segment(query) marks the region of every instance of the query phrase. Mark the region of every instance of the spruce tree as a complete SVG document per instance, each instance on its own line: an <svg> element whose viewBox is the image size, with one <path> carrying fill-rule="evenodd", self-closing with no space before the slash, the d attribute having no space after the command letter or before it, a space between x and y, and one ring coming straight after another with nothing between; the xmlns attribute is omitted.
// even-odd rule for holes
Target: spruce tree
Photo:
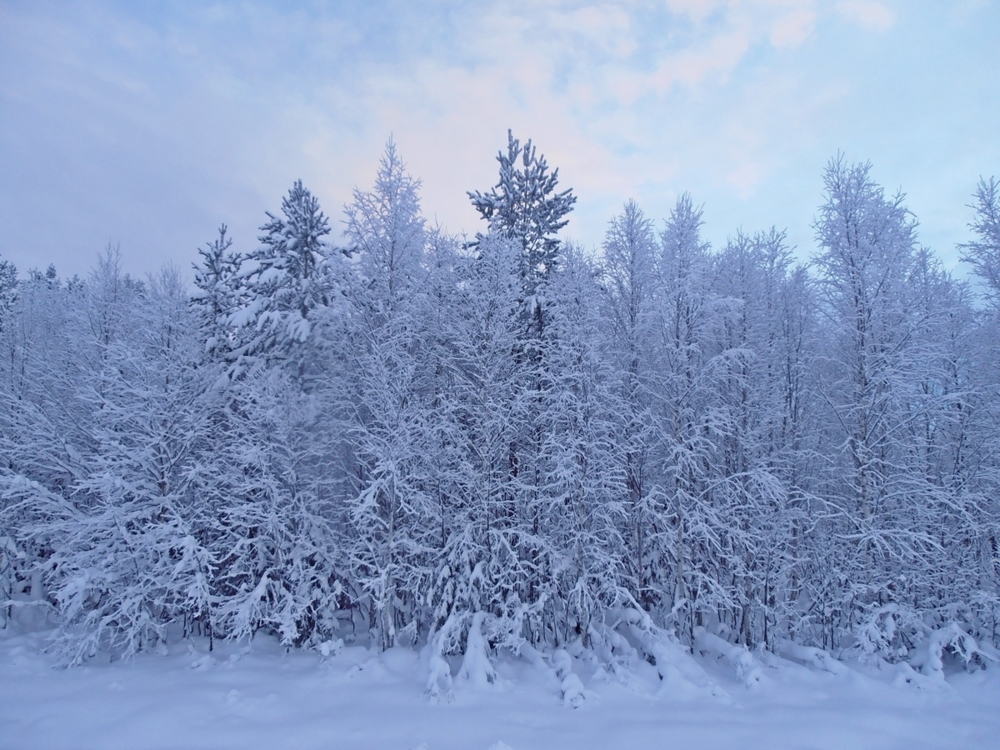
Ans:
<svg viewBox="0 0 1000 750"><path fill-rule="evenodd" d="M300 376L305 374L310 351L302 345L314 338L313 329L325 310L335 301L335 275L332 250L324 239L331 230L317 200L299 179L282 202L282 216L267 213L269 221L261 227L260 247L247 257L256 266L246 274L248 297L247 303L229 319L232 324L244 328L245 336L236 353L241 360L260 357L266 360L290 360L297 364Z"/></svg>

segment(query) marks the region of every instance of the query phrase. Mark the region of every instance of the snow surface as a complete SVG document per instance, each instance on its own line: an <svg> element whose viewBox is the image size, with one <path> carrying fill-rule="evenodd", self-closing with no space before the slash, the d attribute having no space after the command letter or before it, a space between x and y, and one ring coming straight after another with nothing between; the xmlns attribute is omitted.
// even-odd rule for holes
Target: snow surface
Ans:
<svg viewBox="0 0 1000 750"><path fill-rule="evenodd" d="M425 693L430 657L399 647L381 654L356 646L287 652L272 639L257 639L251 645L223 644L209 654L205 641L186 642L122 662L98 656L81 667L62 669L44 651L45 633L0 633L0 748L132 748L386 748L434 750L629 748L902 748L1000 748L1000 669L968 673L946 670L946 682L929 690L899 681L895 667L867 671L855 664L833 673L761 652L753 655L765 677L759 689L748 691L726 659L694 656L719 689L716 693L678 694L644 661L632 667L626 678L611 677L587 660L563 651L530 659L497 659L495 683L464 682L459 675L460 659L453 659L454 700L432 702ZM565 682L571 673L582 686L581 698L565 699Z"/></svg>

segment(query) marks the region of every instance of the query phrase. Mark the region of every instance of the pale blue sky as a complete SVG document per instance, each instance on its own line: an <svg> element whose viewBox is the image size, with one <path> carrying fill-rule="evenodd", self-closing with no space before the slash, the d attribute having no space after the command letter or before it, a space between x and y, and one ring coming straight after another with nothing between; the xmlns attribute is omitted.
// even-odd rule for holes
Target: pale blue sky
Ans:
<svg viewBox="0 0 1000 750"><path fill-rule="evenodd" d="M464 191L491 187L508 126L537 145L580 199L564 235L591 247L600 244L608 221L630 197L659 222L683 190L705 206L706 236L717 246L738 228L785 227L803 259L813 252L812 218L821 199L823 166L840 149L852 161L872 160L874 177L891 192L901 188L921 225L919 239L955 266L955 243L967 241L971 194L980 176L1000 175L1000 2L989 0L661 0L657 2L323 2L293 3L83 2L0 1L0 253L24 270L54 262L62 274L86 273L107 242L120 243L127 269L144 274L171 260L186 270L221 222L229 223L238 249L251 250L266 209L274 211L294 180L302 177L336 225L354 187L371 185L384 142L392 134L410 171L421 179L424 214L455 232L480 229Z"/></svg>

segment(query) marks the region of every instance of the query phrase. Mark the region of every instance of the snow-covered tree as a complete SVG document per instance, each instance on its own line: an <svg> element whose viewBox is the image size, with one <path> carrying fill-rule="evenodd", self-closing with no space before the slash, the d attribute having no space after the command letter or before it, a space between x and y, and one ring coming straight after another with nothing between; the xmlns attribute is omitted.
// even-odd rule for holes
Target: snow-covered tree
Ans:
<svg viewBox="0 0 1000 750"><path fill-rule="evenodd" d="M360 284L353 292L355 300L366 308L365 314L379 316L376 320L365 320L366 325L377 326L394 313L409 296L422 275L421 265L426 239L425 223L420 211L418 191L421 183L408 174L391 138L381 159L373 190L365 192L355 188L353 202L345 207L345 233L351 254L356 256Z"/></svg>
<svg viewBox="0 0 1000 750"><path fill-rule="evenodd" d="M499 151L496 159L500 165L499 181L488 193L477 191L468 193L473 205L482 217L488 221L491 232L513 239L523 249L519 267L525 286L526 296L531 297L538 282L553 268L560 242L553 236L569 222L564 217L571 211L576 199L571 189L556 192L558 181L558 168L550 172L544 156L539 156L530 139L522 146L509 129L507 152Z"/></svg>
<svg viewBox="0 0 1000 750"><path fill-rule="evenodd" d="M2 331L5 323L10 313L11 308L16 297L17 285L17 271L15 266L7 260L0 259L0 331Z"/></svg>
<svg viewBox="0 0 1000 750"><path fill-rule="evenodd" d="M454 359L454 406L450 407L460 429L461 451L452 481L457 490L448 507L444 563L430 593L439 627L460 638L473 612L485 612L495 641L516 647L522 636L522 621L537 602L531 599L532 571L523 560L530 544L523 521L524 473L533 469L521 463L516 447L527 422L526 375L516 356L520 327L520 281L518 273L520 246L504 236L486 235L479 243L475 260L467 265L456 294L461 314L451 322L449 337Z"/></svg>
<svg viewBox="0 0 1000 750"><path fill-rule="evenodd" d="M206 355L212 359L223 361L230 356L234 342L234 332L229 320L241 304L240 273L242 259L239 254L231 250L232 240L227 234L227 228L225 224L220 227L218 239L197 250L201 256L201 265L194 264L194 291L191 298L199 313L199 328L205 347Z"/></svg>
<svg viewBox="0 0 1000 750"><path fill-rule="evenodd" d="M283 200L281 215L267 214L269 221L261 227L260 247L247 255L248 270L244 271L247 299L243 307L231 315L230 323L245 331L235 353L245 365L254 358L292 361L299 377L307 377L316 365L310 358L316 351L307 345L316 343L317 330L331 308L337 309L342 293L343 275L340 252L330 247L324 238L331 230L317 200L298 180Z"/></svg>
<svg viewBox="0 0 1000 750"><path fill-rule="evenodd" d="M647 520L653 479L650 475L649 454L653 439L651 405L656 344L655 317L657 249L653 226L634 201L628 201L621 214L612 220L606 233L603 249L605 303L612 326L612 353L619 358L617 370L620 383L620 406L623 418L617 440L625 451L626 475L629 497L629 547L634 553L630 566L634 597L638 600L644 587Z"/></svg>
<svg viewBox="0 0 1000 750"><path fill-rule="evenodd" d="M430 582L429 537L438 538L437 506L428 491L427 459L429 450L427 372L423 362L421 307L424 250L427 238L418 198L419 183L408 175L391 139L386 147L372 192L355 191L353 203L346 207L346 235L358 269L350 293L352 325L353 418L350 428L353 451L356 459L354 496L349 500L353 537L347 552L351 571L383 649L392 647L404 629L410 642L415 641L420 595Z"/></svg>
<svg viewBox="0 0 1000 750"><path fill-rule="evenodd" d="M655 364L655 459L658 465L657 487L650 492L657 502L656 512L647 516L646 544L649 550L644 561L642 600L647 607L661 607L665 615L673 614L689 638L702 619L703 607L715 608L726 593L719 580L718 559L712 554L719 544L718 533L726 527L709 495L717 417L711 398L720 370L717 336L726 307L711 290L709 246L701 239L702 213L685 193L678 200L660 236L660 255L657 266L657 329L659 333Z"/></svg>
<svg viewBox="0 0 1000 750"><path fill-rule="evenodd" d="M829 572L842 578L844 599L837 617L860 634L860 647L881 655L893 646L880 642L874 633L883 632L884 606L903 607L899 573L928 564L932 540L915 520L926 511L927 495L914 491L905 467L911 447L905 437L907 424L930 405L917 391L922 367L927 361L920 330L925 322L913 303L912 276L916 268L915 225L899 194L889 199L871 177L871 164L849 165L842 156L830 162L825 174L826 198L815 223L820 252L814 260L828 333L824 397L830 407L830 446L837 457L823 492L840 516L834 532L842 541Z"/></svg>
<svg viewBox="0 0 1000 750"><path fill-rule="evenodd" d="M536 417L542 436L538 459L541 473L537 515L528 516L544 563L536 575L544 605L534 630L540 637L536 642L560 647L577 639L589 646L594 635L601 639L611 612L634 605L624 535L629 532L628 515L634 504L636 464L628 442L620 440L629 419L628 393L621 393L616 361L603 325L598 272L576 247L564 247L558 267L545 284L545 294L550 300L550 341L543 351L541 367L545 373Z"/></svg>
<svg viewBox="0 0 1000 750"><path fill-rule="evenodd" d="M729 521L720 538L725 539L726 570L733 596L732 608L721 617L741 644L752 647L761 642L773 644L778 623L787 628L790 604L793 599L794 538L805 521L800 474L802 456L801 371L801 323L792 326L801 315L795 308L796 277L791 269L791 255L782 232L772 230L749 235L740 232L715 257L714 290L733 307L723 319L720 377L712 400L718 416L716 474L712 496Z"/></svg>
<svg viewBox="0 0 1000 750"><path fill-rule="evenodd" d="M972 207L975 211L975 217L970 227L977 236L973 241L959 246L963 253L962 259L972 265L974 271L984 284L987 296L994 305L1000 303L1000 244L1000 181L992 177L988 180L981 179L974 194L975 202Z"/></svg>
<svg viewBox="0 0 1000 750"><path fill-rule="evenodd" d="M322 392L302 393L293 374L281 368L254 369L228 389L229 416L214 427L213 450L203 455L192 480L211 513L211 531L213 536L215 617L214 627L231 638L251 637L259 631L275 634L287 645L315 644L331 638L337 631L344 577L340 572L338 524L342 522L340 507L343 491L336 433L331 432Z"/></svg>
<svg viewBox="0 0 1000 750"><path fill-rule="evenodd" d="M1000 360L997 356L997 184L982 180L976 193L975 241L961 247L988 295L985 306L916 242L915 219L872 180L870 165L831 161L815 226L819 250L809 267L796 266L782 232L737 233L717 251L702 239L702 212L683 194L659 232L632 201L609 224L599 259L555 238L575 200L529 143L524 147L510 135L496 188L469 196L490 227L471 244L425 226L418 186L389 141L371 190L357 190L345 212L343 250L329 244L329 225L312 195L298 182L263 228L260 247L246 259L233 252L225 228L201 253L191 297L174 271L135 281L110 247L87 280L60 281L53 268L18 279L9 263L0 270L0 625L18 612L47 612L70 662L104 649L127 655L176 634L244 639L268 632L290 646L325 646L338 637L380 647L428 645L431 695L446 697L453 682L446 655L464 653L458 680L495 682L491 657L501 648L536 658L547 649L568 704L582 698L568 652L616 672L641 651L667 680L686 646L730 660L750 685L760 676L749 648L777 648L828 665L808 647L848 648L873 661L944 648L941 632L996 640L1000 618Z"/></svg>
<svg viewBox="0 0 1000 750"><path fill-rule="evenodd" d="M174 619L210 620L210 554L196 531L199 504L189 493L189 470L203 432L205 408L199 401L205 388L197 368L198 344L186 294L176 271L152 279L124 302L118 294L131 285L108 255L88 284L93 355L76 361L72 392L62 394L84 419L75 430L51 436L46 460L63 464L59 473L25 465L8 482L5 496L15 507L19 504L32 520L19 530L22 542L45 548L45 567L52 597L62 617L61 650L73 662L107 646L128 655L164 637L165 626ZM40 411L32 415L40 428L50 428Z"/></svg>

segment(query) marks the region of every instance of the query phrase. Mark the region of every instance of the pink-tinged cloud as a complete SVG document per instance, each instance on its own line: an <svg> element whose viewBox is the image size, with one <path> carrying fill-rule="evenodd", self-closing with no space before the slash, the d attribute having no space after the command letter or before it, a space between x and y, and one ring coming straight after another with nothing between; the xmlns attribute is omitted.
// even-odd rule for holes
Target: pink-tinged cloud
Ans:
<svg viewBox="0 0 1000 750"><path fill-rule="evenodd" d="M719 74L723 77L734 69L744 57L750 46L750 39L747 33L741 29L716 35L705 46L686 50L665 60L653 76L651 83L661 94L677 84L696 86L713 74Z"/></svg>
<svg viewBox="0 0 1000 750"><path fill-rule="evenodd" d="M713 13L719 9L722 4L719 0L666 0L666 5L669 11L676 15L686 16L696 23L704 20Z"/></svg>
<svg viewBox="0 0 1000 750"><path fill-rule="evenodd" d="M876 0L841 0L836 4L836 9L843 17L868 31L883 33L894 27L896 19L894 12L883 3Z"/></svg>
<svg viewBox="0 0 1000 750"><path fill-rule="evenodd" d="M765 177L767 170L759 164L752 162L746 162L739 165L726 176L726 183L733 187L741 198L749 198Z"/></svg>
<svg viewBox="0 0 1000 750"><path fill-rule="evenodd" d="M817 14L813 8L797 8L778 18L773 24L770 31L769 38L772 45L779 48L796 48L803 44L812 34L816 24Z"/></svg>
<svg viewBox="0 0 1000 750"><path fill-rule="evenodd" d="M505 145L508 126L522 139L531 138L580 197L566 235L598 245L607 221L626 198L636 198L652 217L666 216L675 194L690 190L722 237L735 226L788 226L793 243L808 249L823 163L838 150L887 167L885 180L921 197L912 175L929 174L926 205L949 207L942 234L952 244L966 240L965 192L999 160L989 124L996 121L996 104L987 96L990 68L974 62L991 54L998 5L989 3L934 9L934 4L824 0L645 0L593 3L582 0L508 0L498 5L425 5L388 20L367 7L315 6L308 12L222 2L194 11L175 6L147 17L143 6L90 4L7 4L0 4L0 88L0 176L0 212L9 238L0 251L24 269L52 260L62 272L84 272L107 239L119 240L134 270L151 270L170 257L183 267L223 220L244 250L253 245L265 209L274 210L293 179L302 178L335 220L354 186L370 187L385 140L391 133L412 173L423 180L424 212L456 232L481 228L464 191L487 188L496 181L495 153ZM880 45L872 45L867 33L891 29ZM925 34L947 27L930 49ZM920 146L924 134L935 134L933 149Z"/></svg>

